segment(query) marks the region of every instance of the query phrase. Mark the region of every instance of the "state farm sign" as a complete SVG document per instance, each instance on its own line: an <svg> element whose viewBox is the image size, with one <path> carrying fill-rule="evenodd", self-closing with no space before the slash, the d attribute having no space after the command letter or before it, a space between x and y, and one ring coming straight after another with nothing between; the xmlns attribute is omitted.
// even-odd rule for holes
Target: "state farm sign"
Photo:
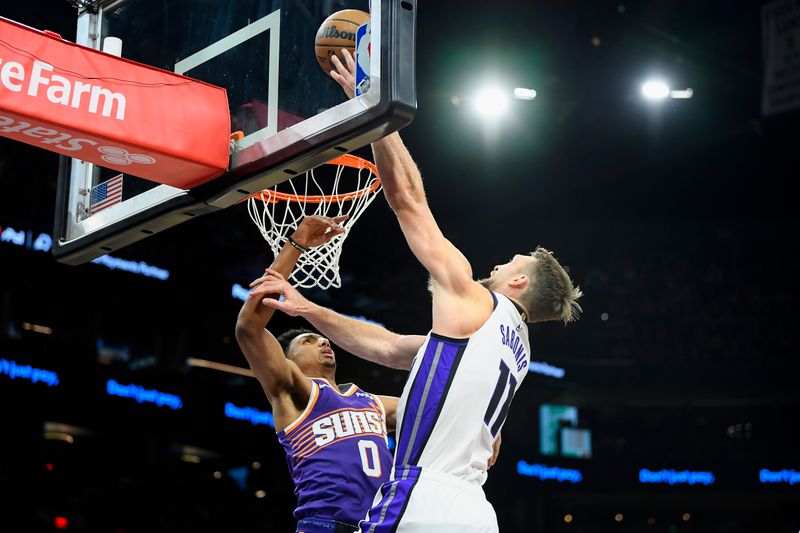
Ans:
<svg viewBox="0 0 800 533"><path fill-rule="evenodd" d="M185 189L193 188L223 173L227 168L229 157L230 118L225 90L177 74L109 55L0 18L0 33L9 45L0 49L0 135L129 174Z"/></svg>
<svg viewBox="0 0 800 533"><path fill-rule="evenodd" d="M12 117L0 115L0 133L4 136L34 145L37 140L41 148L57 151L73 157L77 157L73 152L79 152L83 154L91 147L96 147L97 154L92 154L79 158L92 160L99 158L99 164L109 168L113 167L128 166L134 164L152 165L158 162L155 158L144 154L131 153L127 150L118 146L98 145L98 141L90 138L80 137L48 127L34 125L30 122L20 121ZM129 170L129 175L137 172Z"/></svg>
<svg viewBox="0 0 800 533"><path fill-rule="evenodd" d="M46 94L47 100L52 103L77 109L85 107L88 112L94 114L100 113L103 117L112 117L112 109L116 108L113 117L118 120L123 120L125 115L126 98L122 92L114 92L100 85L95 85L76 80L74 84L67 77L52 73L54 66L38 60L34 60L32 70L29 74L21 63L10 61L3 63L4 58L0 57L0 83L5 91L22 92L28 96L35 98L39 96L40 91Z"/></svg>

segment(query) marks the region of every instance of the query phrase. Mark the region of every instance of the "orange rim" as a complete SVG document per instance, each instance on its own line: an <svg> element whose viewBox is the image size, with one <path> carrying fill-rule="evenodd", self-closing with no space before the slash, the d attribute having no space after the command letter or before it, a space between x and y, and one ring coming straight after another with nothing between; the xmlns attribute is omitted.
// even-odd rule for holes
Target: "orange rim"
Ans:
<svg viewBox="0 0 800 533"><path fill-rule="evenodd" d="M369 194L375 193L380 186L380 178L376 166L371 162L360 157L349 154L345 154L329 161L323 164L343 166L360 170L368 168L376 179L367 187L348 193L332 195L299 195L275 191L268 189L263 190L253 194L248 198L254 198L262 201L266 203L275 203L280 201L310 203L328 203L349 201L360 198Z"/></svg>

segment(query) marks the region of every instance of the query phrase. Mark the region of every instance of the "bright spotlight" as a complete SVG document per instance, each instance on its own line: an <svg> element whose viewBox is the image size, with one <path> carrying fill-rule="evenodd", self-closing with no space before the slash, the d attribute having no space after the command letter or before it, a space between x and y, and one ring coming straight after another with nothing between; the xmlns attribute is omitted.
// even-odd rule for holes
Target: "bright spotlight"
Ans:
<svg viewBox="0 0 800 533"><path fill-rule="evenodd" d="M650 100L662 100L666 98L670 95L670 88L662 81L652 80L642 84L641 90L644 97Z"/></svg>
<svg viewBox="0 0 800 533"><path fill-rule="evenodd" d="M474 103L476 111L483 116L499 116L507 110L509 103L509 99L505 91L494 88L482 90L476 97Z"/></svg>
<svg viewBox="0 0 800 533"><path fill-rule="evenodd" d="M518 99L525 100L533 100L537 94L535 90L526 88L514 88L514 97Z"/></svg>
<svg viewBox="0 0 800 533"><path fill-rule="evenodd" d="M689 99L693 97L693 89L689 88L682 90L674 90L670 91L670 97L674 99Z"/></svg>

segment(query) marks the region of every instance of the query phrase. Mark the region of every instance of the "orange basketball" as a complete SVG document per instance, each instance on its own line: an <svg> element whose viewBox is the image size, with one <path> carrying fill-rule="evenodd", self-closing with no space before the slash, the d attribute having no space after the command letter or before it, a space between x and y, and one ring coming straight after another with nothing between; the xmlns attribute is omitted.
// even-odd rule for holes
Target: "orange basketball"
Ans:
<svg viewBox="0 0 800 533"><path fill-rule="evenodd" d="M344 48L349 50L351 54L355 55L355 41L357 28L370 20L370 14L354 9L347 9L333 13L322 23L317 33L315 41L315 50L318 63L327 75L334 67L330 60L335 53L344 64L346 62L340 51Z"/></svg>

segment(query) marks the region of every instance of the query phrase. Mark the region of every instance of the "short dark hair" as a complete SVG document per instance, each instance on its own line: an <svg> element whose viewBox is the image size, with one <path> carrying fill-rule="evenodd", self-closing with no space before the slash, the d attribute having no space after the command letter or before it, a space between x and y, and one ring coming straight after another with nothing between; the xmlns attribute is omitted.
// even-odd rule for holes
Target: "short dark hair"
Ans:
<svg viewBox="0 0 800 533"><path fill-rule="evenodd" d="M289 356L289 348L292 341L297 337L301 335L308 334L315 334L314 332L304 328L294 328L285 332L278 337L277 336L277 340L280 344L284 352L287 357Z"/></svg>

